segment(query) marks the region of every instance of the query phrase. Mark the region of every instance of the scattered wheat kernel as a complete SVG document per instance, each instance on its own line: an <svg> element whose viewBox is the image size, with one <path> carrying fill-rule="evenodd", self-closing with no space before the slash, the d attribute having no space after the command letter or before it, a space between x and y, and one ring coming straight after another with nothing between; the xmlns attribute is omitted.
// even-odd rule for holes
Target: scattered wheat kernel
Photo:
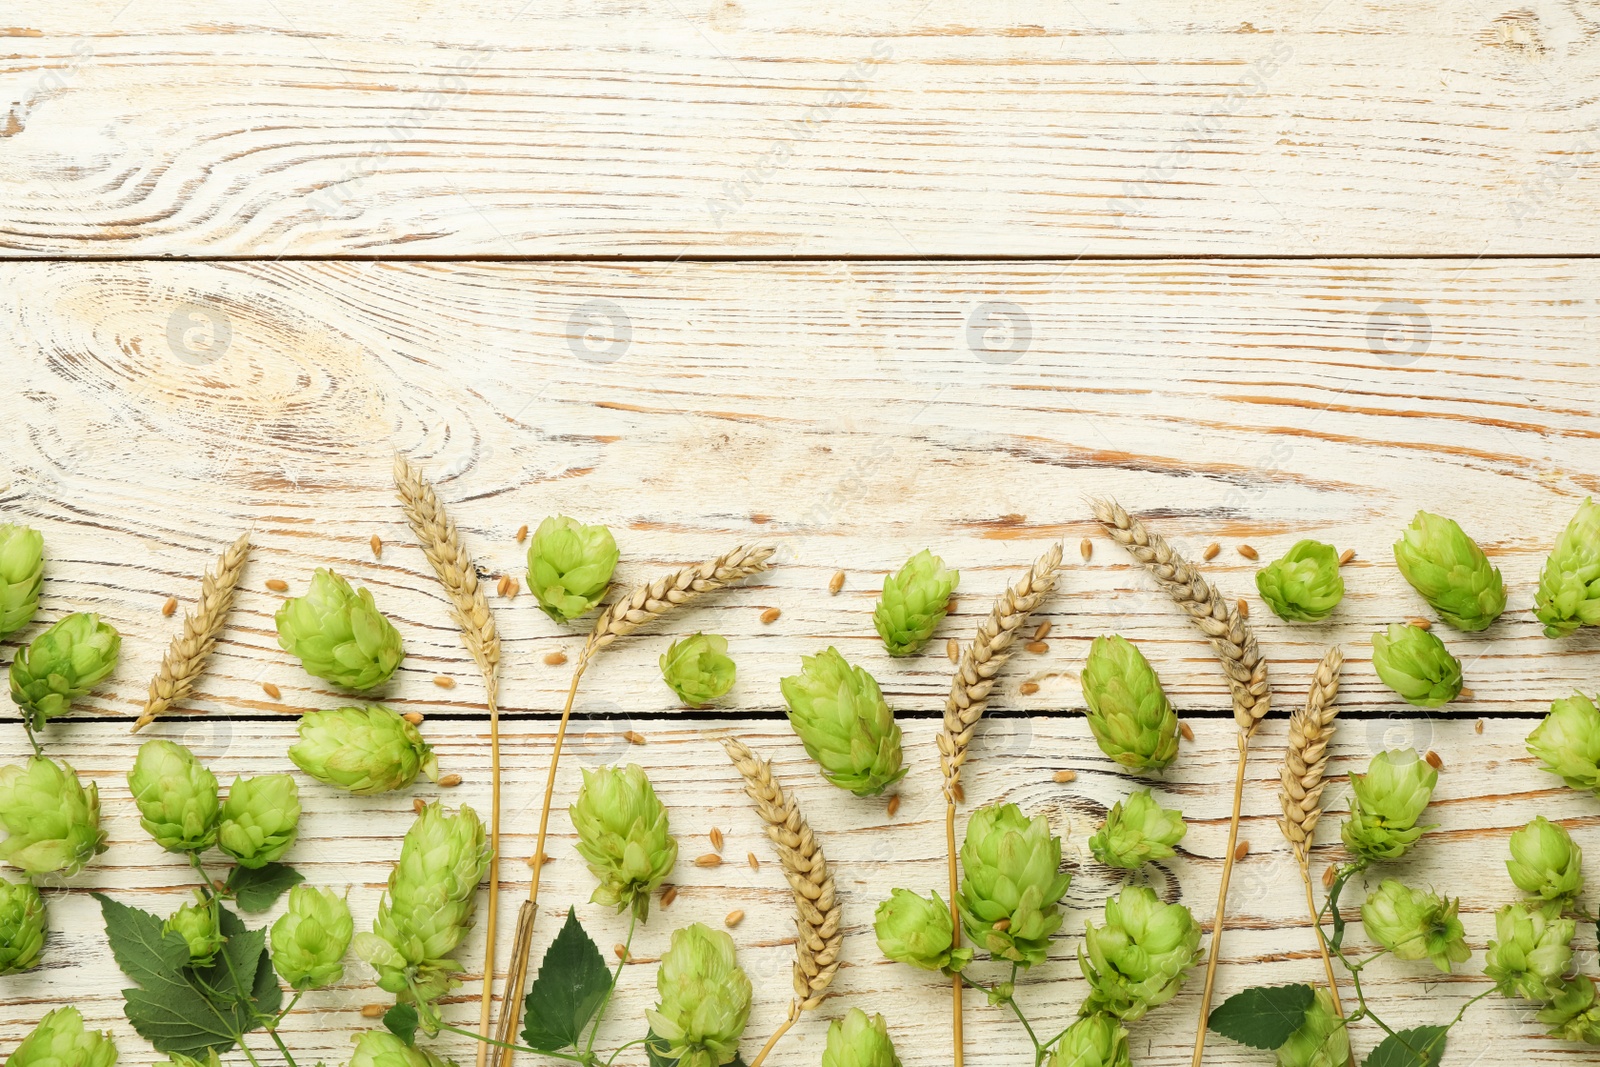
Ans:
<svg viewBox="0 0 1600 1067"><path fill-rule="evenodd" d="M381 558L383 543L378 534L372 534L370 541L371 549L375 558Z"/></svg>
<svg viewBox="0 0 1600 1067"><path fill-rule="evenodd" d="M1337 876L1335 864L1330 864L1325 867L1321 880L1324 887L1328 888L1332 886Z"/></svg>
<svg viewBox="0 0 1600 1067"><path fill-rule="evenodd" d="M775 607L771 607L762 612L760 616L760 621L765 624L770 624L774 622L779 618L781 613L779 609Z"/></svg>
<svg viewBox="0 0 1600 1067"><path fill-rule="evenodd" d="M760 861L753 852L747 852L747 863L751 870L756 871L760 870Z"/></svg>
<svg viewBox="0 0 1600 1067"><path fill-rule="evenodd" d="M524 862L531 868L541 866L540 861L540 856L536 855L527 858ZM543 858L543 865L547 865L551 862L551 858L547 854Z"/></svg>
<svg viewBox="0 0 1600 1067"><path fill-rule="evenodd" d="M368 1004L361 1007L361 1016L368 1018L379 1018L383 1016L387 1010L383 1004Z"/></svg>
<svg viewBox="0 0 1600 1067"><path fill-rule="evenodd" d="M529 528L527 524L523 524L517 529L515 537L516 542L520 544L526 540L528 534Z"/></svg>
<svg viewBox="0 0 1600 1067"><path fill-rule="evenodd" d="M556 666L566 663L568 658L565 652L561 651L555 651L546 654L543 658L543 662L547 665Z"/></svg>
<svg viewBox="0 0 1600 1067"><path fill-rule="evenodd" d="M898 793L891 796L887 805L887 815L891 818L895 817L901 805L901 798Z"/></svg>
<svg viewBox="0 0 1600 1067"><path fill-rule="evenodd" d="M722 857L716 853L706 853L696 858L694 862L697 867L712 867L719 866L723 861Z"/></svg>
<svg viewBox="0 0 1600 1067"><path fill-rule="evenodd" d="M1053 777L1054 782L1060 784L1065 784L1074 781L1077 777L1076 772L1071 770L1061 770L1056 772Z"/></svg>
<svg viewBox="0 0 1600 1067"><path fill-rule="evenodd" d="M1025 696L1035 694L1041 689L1037 682L1023 682L1019 687L1019 693Z"/></svg>
<svg viewBox="0 0 1600 1067"><path fill-rule="evenodd" d="M1011 922L1010 918L1004 918L995 921L992 928L998 932L1004 932L1010 929Z"/></svg>
<svg viewBox="0 0 1600 1067"><path fill-rule="evenodd" d="M521 589L520 580L515 576L509 576L507 597L515 599L520 593Z"/></svg>
<svg viewBox="0 0 1600 1067"><path fill-rule="evenodd" d="M462 781L461 775L457 773L451 773L443 776L438 780L437 784L443 788L451 788L459 786Z"/></svg>
<svg viewBox="0 0 1600 1067"><path fill-rule="evenodd" d="M716 851L721 852L724 845L724 837L720 828L713 827L710 831L708 836L713 847Z"/></svg>
<svg viewBox="0 0 1600 1067"><path fill-rule="evenodd" d="M266 588L275 592L288 592L289 586L286 581L279 579L268 579L265 583Z"/></svg>
<svg viewBox="0 0 1600 1067"><path fill-rule="evenodd" d="M1249 615L1249 606L1247 601L1241 597L1236 600L1236 605L1238 613L1242 619L1248 619Z"/></svg>
<svg viewBox="0 0 1600 1067"><path fill-rule="evenodd" d="M1437 752L1429 749L1424 757L1427 763L1436 770L1442 769L1442 759Z"/></svg>
<svg viewBox="0 0 1600 1067"><path fill-rule="evenodd" d="M1235 862L1241 861L1250 853L1250 844L1249 840L1241 840L1237 845L1233 855Z"/></svg>
<svg viewBox="0 0 1600 1067"><path fill-rule="evenodd" d="M622 732L622 737L631 744L636 745L644 745L646 742L645 736L636 731L630 730Z"/></svg>
<svg viewBox="0 0 1600 1067"><path fill-rule="evenodd" d="M419 797L414 797L412 803L414 813L418 815L422 814L426 806L425 802Z"/></svg>
<svg viewBox="0 0 1600 1067"><path fill-rule="evenodd" d="M1462 686L1458 693L1458 699L1471 700L1475 697L1475 693L1470 687Z"/></svg>
<svg viewBox="0 0 1600 1067"><path fill-rule="evenodd" d="M1475 723L1474 727L1475 733L1480 734L1484 733L1484 720L1480 718Z"/></svg>
<svg viewBox="0 0 1600 1067"><path fill-rule="evenodd" d="M624 961L628 960L628 951L625 945L621 943L616 943L613 947L613 952L619 960Z"/></svg>
<svg viewBox="0 0 1600 1067"><path fill-rule="evenodd" d="M1423 617L1418 616L1416 617L1411 617L1408 621L1410 625L1423 630L1431 630L1432 626L1431 621Z"/></svg>
<svg viewBox="0 0 1600 1067"><path fill-rule="evenodd" d="M411 711L403 714L402 718L409 723L415 726L420 725L424 721L424 717L422 713L415 711Z"/></svg>
<svg viewBox="0 0 1600 1067"><path fill-rule="evenodd" d="M1049 620L1043 620L1036 629L1033 638L1036 641L1042 641L1048 636L1052 628L1052 622Z"/></svg>
<svg viewBox="0 0 1600 1067"><path fill-rule="evenodd" d="M845 581L846 575L843 570L838 570L831 578L828 586L830 594L837 595L841 590Z"/></svg>
<svg viewBox="0 0 1600 1067"><path fill-rule="evenodd" d="M1180 721L1179 726L1179 732L1186 741L1194 741L1194 732L1188 723Z"/></svg>
<svg viewBox="0 0 1600 1067"><path fill-rule="evenodd" d="M958 803L964 803L965 799L963 784L957 781L952 790L954 797Z"/></svg>
<svg viewBox="0 0 1600 1067"><path fill-rule="evenodd" d="M1049 646L1046 642L1040 641L1031 641L1024 646L1027 652L1038 654L1042 654L1048 652Z"/></svg>
<svg viewBox="0 0 1600 1067"><path fill-rule="evenodd" d="M172 616L175 612L179 603L175 597L169 597L162 606L161 610L161 614L166 617Z"/></svg>
<svg viewBox="0 0 1600 1067"><path fill-rule="evenodd" d="M1257 550L1252 546L1248 544L1240 544L1237 550L1242 557L1251 560L1257 560L1259 557Z"/></svg>
<svg viewBox="0 0 1600 1067"><path fill-rule="evenodd" d="M1202 558L1207 561L1214 559L1220 552L1220 543L1212 542L1203 550Z"/></svg>
<svg viewBox="0 0 1600 1067"><path fill-rule="evenodd" d="M678 895L678 891L675 885L669 884L663 886L661 890L660 907L664 909L670 906Z"/></svg>
<svg viewBox="0 0 1600 1067"><path fill-rule="evenodd" d="M501 575L497 583L497 595L503 598L508 594L510 579L508 575Z"/></svg>
<svg viewBox="0 0 1600 1067"><path fill-rule="evenodd" d="M434 685L442 689L451 689L455 687L456 683L453 677L441 675L436 675L432 680Z"/></svg>
<svg viewBox="0 0 1600 1067"><path fill-rule="evenodd" d="M282 694L280 689L276 684L269 682L263 682L262 687L265 694L274 700L281 699Z"/></svg>
<svg viewBox="0 0 1600 1067"><path fill-rule="evenodd" d="M960 652L960 648L958 640L954 638L949 638L947 642L946 650L948 659L953 663L959 662Z"/></svg>
<svg viewBox="0 0 1600 1067"><path fill-rule="evenodd" d="M1343 565L1349 563L1354 559L1356 554L1354 549L1347 549L1342 552L1338 558L1338 564Z"/></svg>
<svg viewBox="0 0 1600 1067"><path fill-rule="evenodd" d="M742 921L745 916L745 912L740 909L735 909L727 914L724 919L724 925L729 928L735 927Z"/></svg>
<svg viewBox="0 0 1600 1067"><path fill-rule="evenodd" d="M1093 545L1089 538L1083 538L1080 543L1080 554L1085 563L1091 559L1093 552Z"/></svg>

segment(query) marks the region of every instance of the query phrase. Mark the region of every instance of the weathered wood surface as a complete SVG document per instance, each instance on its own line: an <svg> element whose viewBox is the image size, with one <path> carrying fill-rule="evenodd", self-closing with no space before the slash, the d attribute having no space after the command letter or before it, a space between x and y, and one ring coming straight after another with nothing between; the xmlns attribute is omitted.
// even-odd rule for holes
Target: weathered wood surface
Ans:
<svg viewBox="0 0 1600 1067"><path fill-rule="evenodd" d="M642 928L601 1048L642 1034L642 1012L654 1003L654 968L672 926L694 920L718 926L731 909L747 912L735 935L757 993L746 1049L752 1052L786 1010L793 932L790 901L772 852L715 739L731 732L768 755L809 814L834 869L845 910L846 948L833 999L794 1032L770 1062L786 1066L817 1063L827 1019L853 1004L887 1015L906 1067L947 1065L948 988L937 977L883 960L872 939L871 912L892 887L943 888L943 816L931 719L908 720L902 806L891 819L881 799L857 800L822 781L785 723L692 719L688 713L637 724L647 743L631 745L611 730L581 734L563 766L558 793L571 797L584 767L625 758L648 769L681 841L677 900ZM1594 840L1600 808L1536 767L1523 748L1527 721L1489 718L1480 735L1471 720L1425 722L1420 741L1441 755L1445 769L1428 819L1440 825L1408 860L1386 871L1459 895L1474 957L1455 978L1439 979L1428 964L1375 965L1369 993L1389 1021L1413 1025L1447 1020L1466 997L1482 989L1482 949L1493 932L1492 910L1517 895L1501 863L1509 831L1537 813L1559 814L1585 844ZM121 975L108 963L94 889L161 913L178 906L193 878L188 866L152 845L140 827L123 777L140 741L114 723L77 723L53 729L47 747L99 782L112 846L96 865L48 898L54 935L44 969L7 980L0 1006L0 1041L9 1046L47 1005L74 1000L92 1023L117 1029L127 1062L142 1062L143 1044L120 1017ZM965 778L971 805L1005 799L1049 815L1077 875L1066 899L1069 919L1048 961L1024 980L1022 1000L1043 1027L1065 1026L1085 992L1074 956L1085 919L1092 919L1118 879L1087 856L1086 841L1111 803L1142 783L1116 771L1095 747L1080 715L1058 714L984 722ZM488 798L483 724L436 721L423 725L447 770L464 774L464 785L449 791L427 786L375 798L350 798L300 777L307 812L290 858L316 884L349 889L358 929L369 925L417 795L482 806ZM1259 735L1242 829L1252 853L1238 868L1218 992L1224 996L1252 983L1309 980L1321 974L1294 865L1276 828L1275 765L1284 744L1284 722L1276 716ZM1165 776L1149 781L1168 804L1182 806L1192 826L1179 857L1148 876L1163 894L1208 914L1225 835L1234 738L1226 720L1192 719L1196 737ZM352 957L338 989L308 996L285 1029L286 1041L309 1062L343 1060L351 1033L370 1024L359 1007L390 1000L371 985L370 970ZM1494 997L1476 1006L1453 1038L1452 1063L1488 1062L1582 1062L1583 1050L1544 1039L1519 1004ZM152 732L189 742L226 782L235 774L295 770L284 755L293 725L222 720L162 724ZM524 891L551 724L514 725L507 746L507 889ZM554 935L558 911L571 903L603 947L621 939L627 925L610 910L586 903L594 883L573 850L570 823L558 813L541 898L549 907L535 952ZM1159 1065L1187 1063L1198 994L1191 988L1132 1028L1138 1063ZM969 1063L981 1067L1026 1063L1027 1043L1016 1024L970 995ZM1328 810L1343 810L1348 792L1342 778L1387 738L1379 723L1355 720L1340 727ZM696 868L713 824L726 833L724 866ZM1217 1040L1210 1062L1260 1065L1264 1056ZM1335 816L1322 829L1315 871L1338 852ZM643 638L616 659L646 660L660 641ZM476 1016L466 988L452 1010L463 1025ZM1304 693L1297 677L1279 687L1286 703ZM1063 767L1078 771L1076 782L1055 785L1051 775ZM481 959L481 931L467 946L465 959ZM1364 1028L1356 1044L1367 1049L1376 1039ZM762 863L754 872L744 860L752 850ZM471 1050L445 1039L459 1057ZM1356 925L1351 944L1366 946Z"/></svg>
<svg viewBox="0 0 1600 1067"><path fill-rule="evenodd" d="M1585 253L1596 246L1595 104L1587 88L1600 72L1600 22L1591 6L1567 0L1482 5L1460 0L1400 4L1139 0L1047 7L1018 1L955 5L899 0L867 6L772 0L683 0L669 4L392 3L212 2L201 5L9 0L0 34L0 171L6 190L0 252L55 255L897 255Z"/></svg>

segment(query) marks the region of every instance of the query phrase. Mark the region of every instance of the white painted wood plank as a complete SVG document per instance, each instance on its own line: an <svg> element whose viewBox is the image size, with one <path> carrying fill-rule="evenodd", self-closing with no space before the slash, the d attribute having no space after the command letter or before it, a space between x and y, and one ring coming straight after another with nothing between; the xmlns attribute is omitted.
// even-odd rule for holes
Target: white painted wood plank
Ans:
<svg viewBox="0 0 1600 1067"><path fill-rule="evenodd" d="M685 0L667 6L469 3L174 2L11 0L0 32L1 252L60 255L595 254L1237 254L1586 253L1595 247L1596 37L1600 24L1584 5L1554 0L1495 6L1445 0L1399 5L1356 0L1327 4L1122 0L1086 6L896 0L869 6L789 0Z"/></svg>

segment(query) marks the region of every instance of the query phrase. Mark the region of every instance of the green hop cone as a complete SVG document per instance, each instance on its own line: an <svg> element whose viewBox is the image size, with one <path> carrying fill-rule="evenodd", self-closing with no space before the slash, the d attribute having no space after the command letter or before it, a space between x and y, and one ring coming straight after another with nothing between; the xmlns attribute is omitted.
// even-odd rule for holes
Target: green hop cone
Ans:
<svg viewBox="0 0 1600 1067"><path fill-rule="evenodd" d="M1188 829L1180 813L1161 808L1149 790L1140 790L1131 794L1126 801L1114 805L1101 829L1089 839L1089 848L1096 859L1108 866L1132 870L1152 861L1169 858L1175 855L1174 847Z"/></svg>
<svg viewBox="0 0 1600 1067"><path fill-rule="evenodd" d="M28 527L8 523L0 525L0 640L20 629L32 619L37 609L43 579L43 538L39 532Z"/></svg>
<svg viewBox="0 0 1600 1067"><path fill-rule="evenodd" d="M35 1029L28 1034L5 1061L5 1067L113 1067L117 1060L117 1052L111 1031L85 1030L78 1008L67 1006L48 1012Z"/></svg>
<svg viewBox="0 0 1600 1067"><path fill-rule="evenodd" d="M217 844L220 849L246 867L259 868L282 857L296 839L301 808L296 783L289 774L275 774L235 779L221 808Z"/></svg>
<svg viewBox="0 0 1600 1067"><path fill-rule="evenodd" d="M1391 860L1400 858L1431 826L1418 826L1417 821L1431 800L1439 773L1412 749L1380 752L1370 762L1366 774L1351 774L1352 797L1350 815L1341 826L1342 839L1351 851L1366 860Z"/></svg>
<svg viewBox="0 0 1600 1067"><path fill-rule="evenodd" d="M583 785L568 812L579 837L576 848L600 883L590 900L622 910L631 907L640 920L647 918L651 894L663 883L675 864L679 846L670 832L667 810L659 801L645 772L638 765L583 770Z"/></svg>
<svg viewBox="0 0 1600 1067"><path fill-rule="evenodd" d="M151 740L142 745L127 778L132 796L141 813L141 825L162 848L172 852L202 852L216 843L220 819L220 807L217 778L185 747L169 740Z"/></svg>
<svg viewBox="0 0 1600 1067"><path fill-rule="evenodd" d="M603 525L585 525L565 516L557 515L543 519L532 538L527 554L529 588L546 614L558 622L565 622L585 614L599 603L608 588L620 554L612 533Z"/></svg>
<svg viewBox="0 0 1600 1067"><path fill-rule="evenodd" d="M1600 708L1582 693L1574 692L1572 697L1554 700L1549 714L1531 733L1527 740L1528 751L1542 760L1547 770L1559 776L1572 788L1589 791L1600 797Z"/></svg>
<svg viewBox="0 0 1600 1067"><path fill-rule="evenodd" d="M491 855L482 822L472 808L464 806L452 816L437 801L426 806L405 835L399 860L389 875L387 890L370 933L357 934L354 943L356 953L378 972L378 985L404 1002L433 1003L458 984L453 977L462 967L450 956L471 929L476 906L476 887L487 872Z"/></svg>
<svg viewBox="0 0 1600 1067"><path fill-rule="evenodd" d="M1568 1041L1580 1041L1590 1044L1600 1044L1600 999L1594 979L1580 974L1574 978L1562 980L1548 1005L1535 1016L1538 1020L1551 1026L1550 1034Z"/></svg>
<svg viewBox="0 0 1600 1067"><path fill-rule="evenodd" d="M1079 679L1088 709L1087 720L1099 746L1108 757L1134 770L1162 770L1172 762L1178 751L1179 723L1154 671L1140 651L1122 636L1095 637Z"/></svg>
<svg viewBox="0 0 1600 1067"><path fill-rule="evenodd" d="M1464 927L1457 916L1458 900L1444 898L1428 890L1414 889L1394 879L1385 879L1367 898L1360 911L1367 934L1401 960L1431 959L1440 971L1449 972L1452 963L1465 961L1471 955L1464 939Z"/></svg>
<svg viewBox="0 0 1600 1067"><path fill-rule="evenodd" d="M659 660L662 678L683 703L692 708L700 708L725 695L734 684L736 672L735 662L727 655L728 642L725 637L697 633L672 644Z"/></svg>
<svg viewBox="0 0 1600 1067"><path fill-rule="evenodd" d="M404 657L400 634L375 605L370 589L354 590L346 579L330 570L318 568L305 595L285 601L274 616L280 647L299 658L307 673L349 690L366 691L383 684L390 678Z"/></svg>
<svg viewBox="0 0 1600 1067"><path fill-rule="evenodd" d="M1258 571L1255 580L1258 592L1275 614L1288 621L1319 621L1327 618L1342 599L1345 590L1336 549L1330 545L1309 539L1299 541L1282 557Z"/></svg>
<svg viewBox="0 0 1600 1067"><path fill-rule="evenodd" d="M290 760L313 779L357 795L373 795L409 786L421 771L431 780L438 779L437 759L417 728L398 713L382 705L306 712L299 721L299 741L288 750Z"/></svg>
<svg viewBox="0 0 1600 1067"><path fill-rule="evenodd" d="M949 973L960 971L972 957L972 949L953 949L954 929L949 905L934 891L930 900L906 889L897 888L875 909L874 924L877 943L886 958L927 970Z"/></svg>
<svg viewBox="0 0 1600 1067"><path fill-rule="evenodd" d="M1147 887L1131 886L1106 901L1103 927L1086 923L1083 948L1078 958L1091 989L1081 1011L1085 1016L1103 1011L1125 1022L1135 1021L1148 1011L1172 999L1182 984L1187 970L1200 956L1200 929L1185 905L1164 903Z"/></svg>
<svg viewBox="0 0 1600 1067"><path fill-rule="evenodd" d="M1046 1067L1131 1067L1127 1031L1115 1017L1105 1013L1097 1012L1080 1018L1065 1030L1047 1062Z"/></svg>
<svg viewBox="0 0 1600 1067"><path fill-rule="evenodd" d="M844 1018L830 1022L820 1067L902 1067L888 1034L886 1021L882 1015L868 1016L858 1008L851 1008Z"/></svg>
<svg viewBox="0 0 1600 1067"><path fill-rule="evenodd" d="M35 756L25 764L0 767L0 818L10 835L0 845L0 860L13 864L29 876L57 873L69 877L77 873L95 856L107 850L106 833L100 829L100 809L97 785L92 782L84 786L72 766Z"/></svg>
<svg viewBox="0 0 1600 1067"><path fill-rule="evenodd" d="M188 945L191 964L199 967L210 966L224 941L216 905L198 888L193 891L195 901L183 905L168 918L163 926L163 933L178 933Z"/></svg>
<svg viewBox="0 0 1600 1067"><path fill-rule="evenodd" d="M947 613L950 597L959 583L959 572L948 568L939 557L925 549L912 557L897 573L886 577L873 616L874 624L888 652L895 657L909 656L923 648Z"/></svg>
<svg viewBox="0 0 1600 1067"><path fill-rule="evenodd" d="M1511 859L1507 863L1508 872L1519 889L1533 897L1562 906L1572 903L1582 891L1584 880L1582 872L1582 851L1565 828L1538 816L1510 836Z"/></svg>
<svg viewBox="0 0 1600 1067"><path fill-rule="evenodd" d="M1276 1052L1278 1067L1345 1067L1350 1061L1350 1047L1347 1025L1336 1010L1332 996L1326 987L1318 986L1315 990L1314 998L1300 1026Z"/></svg>
<svg viewBox="0 0 1600 1067"><path fill-rule="evenodd" d="M347 1067L455 1067L455 1061L442 1058L423 1047L408 1043L388 1030L370 1030L362 1032L356 1040L356 1046Z"/></svg>
<svg viewBox="0 0 1600 1067"><path fill-rule="evenodd" d="M993 804L976 810L969 820L960 854L963 876L956 900L964 928L974 943L996 956L1027 966L1042 962L1047 956L1049 938L1063 923L1059 902L1070 884L1070 874L1060 872L1061 840L1052 834L1045 815L1030 820L1015 804Z"/></svg>
<svg viewBox="0 0 1600 1067"><path fill-rule="evenodd" d="M1421 707L1439 707L1454 699L1462 688L1462 664L1448 650L1441 639L1430 631L1410 624L1390 623L1385 632L1374 633L1372 660L1375 671L1383 682L1410 704Z"/></svg>
<svg viewBox="0 0 1600 1067"><path fill-rule="evenodd" d="M1586 498L1571 521L1559 537L1542 570L1535 598L1534 616L1544 624L1545 637L1556 638L1569 634L1579 627L1600 625L1600 507L1590 498Z"/></svg>
<svg viewBox="0 0 1600 1067"><path fill-rule="evenodd" d="M32 970L40 960L46 932L46 913L41 895L31 883L0 879L0 976Z"/></svg>
<svg viewBox="0 0 1600 1067"><path fill-rule="evenodd" d="M677 1067L719 1067L736 1059L739 1042L748 1020L753 986L736 961L734 940L728 934L697 923L672 932L669 950L663 955L657 977L659 1004L645 1014L658 1041L657 1045Z"/></svg>
<svg viewBox="0 0 1600 1067"><path fill-rule="evenodd" d="M1454 521L1420 510L1393 549L1395 560L1404 577L1450 625L1472 633L1486 629L1502 612L1507 604L1500 570L1490 563L1480 547Z"/></svg>
<svg viewBox="0 0 1600 1067"><path fill-rule="evenodd" d="M67 616L40 634L26 647L19 651L10 668L10 690L12 699L29 717L33 730L41 729L45 722L66 712L74 699L88 693L116 667L120 649L120 634L93 613L75 613Z"/></svg>
<svg viewBox="0 0 1600 1067"><path fill-rule="evenodd" d="M339 980L344 972L342 960L352 941L353 922L347 901L332 891L300 884L290 890L286 912L270 928L271 958L277 973L296 991L326 988Z"/></svg>
<svg viewBox="0 0 1600 1067"><path fill-rule="evenodd" d="M837 650L831 647L816 655L802 658L801 674L780 679L781 690L789 708L788 719L810 757L818 763L826 780L859 796L877 795L904 776L908 768L902 766L901 731L873 676L860 667L852 667Z"/></svg>
<svg viewBox="0 0 1600 1067"><path fill-rule="evenodd" d="M1535 903L1506 904L1496 914L1496 937L1489 941L1484 971L1503 995L1542 1003L1553 998L1559 990L1562 978L1573 962L1571 942L1576 932L1576 921L1552 916Z"/></svg>

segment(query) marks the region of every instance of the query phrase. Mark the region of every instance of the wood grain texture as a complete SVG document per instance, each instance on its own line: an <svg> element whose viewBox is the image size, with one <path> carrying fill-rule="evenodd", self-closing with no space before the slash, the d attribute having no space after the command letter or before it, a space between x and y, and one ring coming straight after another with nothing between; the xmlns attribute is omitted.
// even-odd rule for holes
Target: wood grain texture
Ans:
<svg viewBox="0 0 1600 1067"><path fill-rule="evenodd" d="M1587 88L1600 72L1600 17L1579 0L1265 3L1116 0L1084 6L896 0L870 5L794 0L677 0L670 4L437 3L175 2L10 0L0 34L0 166L8 196L0 217L0 252L57 255L623 255L1247 254L1588 253L1596 242L1596 101Z"/></svg>

